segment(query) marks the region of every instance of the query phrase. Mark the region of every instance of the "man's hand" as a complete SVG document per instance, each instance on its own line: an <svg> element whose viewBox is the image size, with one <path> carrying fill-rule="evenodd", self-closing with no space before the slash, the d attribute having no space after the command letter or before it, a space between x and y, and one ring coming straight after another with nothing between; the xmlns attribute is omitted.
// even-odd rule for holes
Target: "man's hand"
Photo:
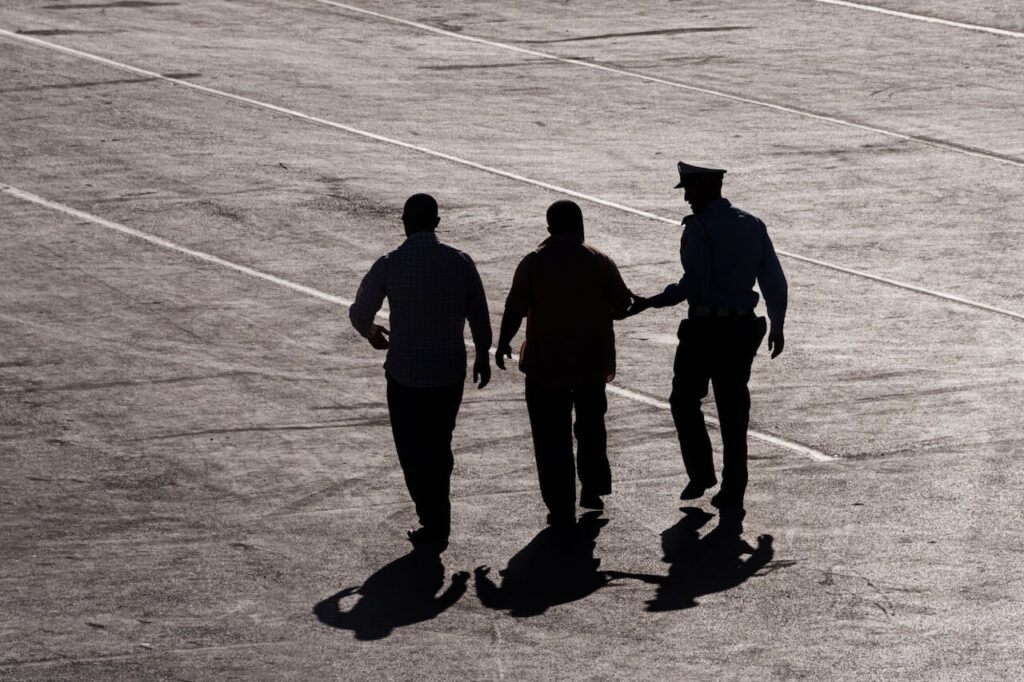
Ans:
<svg viewBox="0 0 1024 682"><path fill-rule="evenodd" d="M774 358L782 353L785 345L784 336L783 332L779 331L780 332L771 333L768 338L768 348L771 353L770 357Z"/></svg>
<svg viewBox="0 0 1024 682"><path fill-rule="evenodd" d="M473 381L478 384L478 389L484 388L489 382L491 375L491 370L489 362L489 355L485 353L479 353L476 358L473 370Z"/></svg>
<svg viewBox="0 0 1024 682"><path fill-rule="evenodd" d="M503 372L506 368L505 363L505 358L511 359L512 355L512 351L510 345L507 343L502 343L500 341L496 349L495 358L496 364Z"/></svg>
<svg viewBox="0 0 1024 682"><path fill-rule="evenodd" d="M631 293L632 301L626 312L625 317L630 317L642 312L650 307L649 299L645 297L632 294Z"/></svg>
<svg viewBox="0 0 1024 682"><path fill-rule="evenodd" d="M389 330L382 326L374 324L370 334L367 338L372 347L379 350L384 350L389 348L389 342L387 336L389 334Z"/></svg>

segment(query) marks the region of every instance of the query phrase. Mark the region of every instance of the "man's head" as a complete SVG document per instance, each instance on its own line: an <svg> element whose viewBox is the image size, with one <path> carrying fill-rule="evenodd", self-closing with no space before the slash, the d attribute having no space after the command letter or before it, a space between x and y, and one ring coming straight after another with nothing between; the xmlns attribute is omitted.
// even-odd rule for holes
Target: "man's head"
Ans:
<svg viewBox="0 0 1024 682"><path fill-rule="evenodd" d="M438 208L437 203L433 197L427 194L420 193L411 196L405 203L402 218L406 234L408 236L418 232L433 232L439 223Z"/></svg>
<svg viewBox="0 0 1024 682"><path fill-rule="evenodd" d="M679 161L678 166L680 180L676 188L684 188L684 199L689 203L694 214L698 213L712 201L721 197L721 192L723 177L726 171L722 169L707 168L694 166Z"/></svg>
<svg viewBox="0 0 1024 682"><path fill-rule="evenodd" d="M546 218L549 232L553 235L564 234L576 235L582 238L584 234L583 217L580 207L574 202L569 200L560 200L551 204L547 211Z"/></svg>

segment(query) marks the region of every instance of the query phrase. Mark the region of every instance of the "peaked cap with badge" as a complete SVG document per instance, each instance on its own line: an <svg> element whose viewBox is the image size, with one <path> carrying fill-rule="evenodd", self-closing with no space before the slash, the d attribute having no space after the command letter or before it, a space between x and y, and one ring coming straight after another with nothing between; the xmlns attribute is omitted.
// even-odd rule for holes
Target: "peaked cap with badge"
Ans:
<svg viewBox="0 0 1024 682"><path fill-rule="evenodd" d="M674 188L682 188L688 185L693 185L712 180L721 180L724 175L727 171L723 169L707 168L688 164L681 161L677 164L680 177L680 181Z"/></svg>

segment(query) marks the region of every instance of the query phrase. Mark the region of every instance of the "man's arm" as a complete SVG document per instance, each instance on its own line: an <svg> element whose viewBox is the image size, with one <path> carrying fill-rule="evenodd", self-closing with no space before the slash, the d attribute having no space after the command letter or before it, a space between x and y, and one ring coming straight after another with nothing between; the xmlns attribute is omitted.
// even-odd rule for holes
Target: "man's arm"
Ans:
<svg viewBox="0 0 1024 682"><path fill-rule="evenodd" d="M608 258L610 279L609 302L613 319L619 320L623 319L627 316L627 312L634 298L635 298L625 284L617 267L612 259Z"/></svg>
<svg viewBox="0 0 1024 682"><path fill-rule="evenodd" d="M467 316L475 349L475 357L473 373L473 380L478 383L478 388L482 389L489 382L491 371L489 361L489 356L492 339L492 333L486 297L478 271L471 258L467 254L466 258L469 269L469 294L467 302Z"/></svg>
<svg viewBox="0 0 1024 682"><path fill-rule="evenodd" d="M524 258L517 267L513 279L512 286L506 299L496 352L496 364L500 369L505 370L505 358L511 358L511 341L520 328L522 320L528 314L530 306L530 276L534 254L530 253Z"/></svg>
<svg viewBox="0 0 1024 682"><path fill-rule="evenodd" d="M644 308L652 307L657 308L673 306L687 299L689 288L686 273L678 282L667 285L664 290L660 293L645 299L646 304Z"/></svg>
<svg viewBox="0 0 1024 682"><path fill-rule="evenodd" d="M777 357L783 350L785 342L783 329L788 300L788 285L773 245L765 229L761 258L757 275L758 284L764 298L770 323L770 330L768 340L768 345L772 358Z"/></svg>
<svg viewBox="0 0 1024 682"><path fill-rule="evenodd" d="M356 298L349 311L350 321L355 329L368 340L373 347L382 350L388 348L387 329L374 323L375 316L382 306L386 293L385 285L387 262L386 257L381 257L373 265L362 281L357 291Z"/></svg>

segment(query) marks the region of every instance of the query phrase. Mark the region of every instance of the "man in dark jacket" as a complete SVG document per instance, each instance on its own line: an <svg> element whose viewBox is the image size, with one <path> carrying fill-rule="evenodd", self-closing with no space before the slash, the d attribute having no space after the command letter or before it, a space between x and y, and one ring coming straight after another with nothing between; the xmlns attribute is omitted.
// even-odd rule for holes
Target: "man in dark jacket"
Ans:
<svg viewBox="0 0 1024 682"><path fill-rule="evenodd" d="M604 416L607 409L605 386L615 375L613 319L622 317L632 299L612 259L584 242L583 218L579 206L570 201L557 201L546 211L550 236L536 250L526 255L517 267L504 310L496 356L497 365L504 370L504 358L511 357L511 342L525 316L527 320L526 339L520 354L520 369L526 373L526 402L531 423L541 494L549 510L548 521L551 525L575 523L576 495L573 455L573 408L576 414L575 431L578 444L576 468L582 487L580 505L593 509L603 509L602 495L611 493L611 473L607 455Z"/></svg>
<svg viewBox="0 0 1024 682"><path fill-rule="evenodd" d="M764 297L771 326L767 345L774 359L784 348L783 326L787 304L787 282L763 221L741 210L720 195L725 170L699 167L679 162L678 168L685 199L694 212L683 220L680 254L684 273L681 281L668 285L662 293L648 298L637 297L628 314L633 315L649 307L665 307L688 301L688 318L680 322L670 403L689 480L680 499L697 499L717 483L712 456L712 448L701 410L701 400L707 396L709 380L714 388L723 444L722 487L710 502L721 510L721 523L737 531L742 529L744 495L747 484L747 434L750 404L748 384L753 359L766 331L766 321L753 313L759 297L753 289L755 279Z"/></svg>

